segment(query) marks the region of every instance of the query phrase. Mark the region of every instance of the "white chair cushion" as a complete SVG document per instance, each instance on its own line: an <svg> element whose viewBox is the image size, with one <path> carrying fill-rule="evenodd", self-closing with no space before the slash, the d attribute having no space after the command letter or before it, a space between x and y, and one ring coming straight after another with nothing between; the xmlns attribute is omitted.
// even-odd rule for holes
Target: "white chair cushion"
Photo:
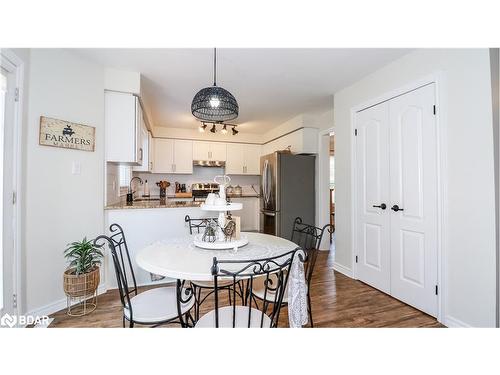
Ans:
<svg viewBox="0 0 500 375"><path fill-rule="evenodd" d="M178 316L177 303L176 287L160 287L145 291L131 298L131 302L133 314L133 321L140 323L154 323L161 322L176 318ZM194 297L187 303L181 304L181 313L184 314L194 305ZM130 310L124 307L124 314L128 320L130 317Z"/></svg>
<svg viewBox="0 0 500 375"><path fill-rule="evenodd" d="M218 309L219 313L219 328L232 328L233 320L233 306L226 306ZM249 308L245 306L236 306L235 318L235 328L248 328L248 320ZM202 316L195 325L195 328L216 328L215 319L215 310L213 310ZM262 313L259 309L252 308L251 317L250 328L260 328ZM271 324L271 320L268 315L264 314L262 328L269 328Z"/></svg>

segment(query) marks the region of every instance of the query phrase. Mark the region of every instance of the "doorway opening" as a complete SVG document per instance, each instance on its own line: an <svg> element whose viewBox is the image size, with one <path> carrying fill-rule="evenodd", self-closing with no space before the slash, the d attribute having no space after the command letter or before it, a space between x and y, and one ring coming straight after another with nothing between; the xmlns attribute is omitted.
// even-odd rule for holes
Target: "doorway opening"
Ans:
<svg viewBox="0 0 500 375"><path fill-rule="evenodd" d="M330 223L335 229L335 136L333 132L329 136L329 217ZM331 254L334 260L335 254L335 231L330 233L330 248Z"/></svg>

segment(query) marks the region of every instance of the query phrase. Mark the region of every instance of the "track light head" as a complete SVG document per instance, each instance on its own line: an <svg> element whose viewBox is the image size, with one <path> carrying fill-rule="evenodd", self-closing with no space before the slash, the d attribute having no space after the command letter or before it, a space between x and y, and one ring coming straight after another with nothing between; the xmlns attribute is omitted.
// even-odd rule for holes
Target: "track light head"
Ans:
<svg viewBox="0 0 500 375"><path fill-rule="evenodd" d="M210 130L211 133L216 133L216 126L214 123L212 127Z"/></svg>
<svg viewBox="0 0 500 375"><path fill-rule="evenodd" d="M236 135L240 132L237 130L236 131L236 127L233 127L232 130L232 135Z"/></svg>

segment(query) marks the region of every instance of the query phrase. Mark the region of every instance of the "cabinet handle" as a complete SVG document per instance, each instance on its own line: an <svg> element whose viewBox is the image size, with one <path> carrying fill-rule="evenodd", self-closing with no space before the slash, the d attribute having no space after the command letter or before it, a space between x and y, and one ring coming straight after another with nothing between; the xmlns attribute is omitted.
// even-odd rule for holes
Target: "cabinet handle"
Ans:
<svg viewBox="0 0 500 375"><path fill-rule="evenodd" d="M140 148L140 160L142 163L143 159L143 150L144 149Z"/></svg>
<svg viewBox="0 0 500 375"><path fill-rule="evenodd" d="M150 169L152 172L153 168L153 163L151 160L150 165Z"/></svg>

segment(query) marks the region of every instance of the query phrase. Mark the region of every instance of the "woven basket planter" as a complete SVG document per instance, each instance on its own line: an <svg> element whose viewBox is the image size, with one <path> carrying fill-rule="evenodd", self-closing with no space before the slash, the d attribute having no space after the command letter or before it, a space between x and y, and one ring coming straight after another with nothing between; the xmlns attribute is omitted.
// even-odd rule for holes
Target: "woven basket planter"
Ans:
<svg viewBox="0 0 500 375"><path fill-rule="evenodd" d="M64 272L64 291L67 296L72 298L83 297L90 297L94 295L97 289L100 282L100 271L99 267L95 267L92 271L84 274L77 275L74 273L75 269L71 268Z"/></svg>

